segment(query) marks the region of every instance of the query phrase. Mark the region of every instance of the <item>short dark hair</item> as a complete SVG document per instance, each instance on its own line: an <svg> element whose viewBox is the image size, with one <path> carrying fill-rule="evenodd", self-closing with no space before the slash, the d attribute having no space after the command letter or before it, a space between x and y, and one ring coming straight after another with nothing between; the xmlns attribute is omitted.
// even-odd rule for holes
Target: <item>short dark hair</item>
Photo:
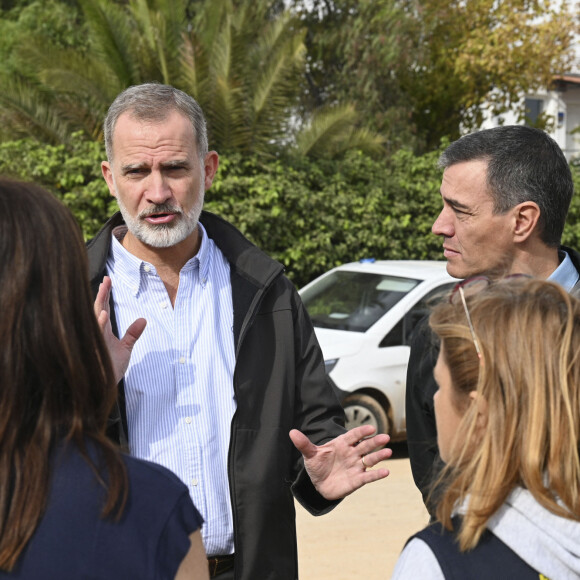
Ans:
<svg viewBox="0 0 580 580"><path fill-rule="evenodd" d="M202 109L195 99L184 92L171 86L158 83L145 83L140 85L131 86L119 94L110 106L104 121L104 135L106 151L109 162L113 161L113 134L116 123L121 115L126 112L130 112L132 116L138 120L160 122L166 119L172 111L177 111L185 116L191 123L194 131L199 158L204 159L208 151L208 143L206 121Z"/></svg>
<svg viewBox="0 0 580 580"><path fill-rule="evenodd" d="M561 149L555 141L542 130L520 125L511 125L482 130L464 136L448 146L439 159L439 167L446 168L461 162L480 160L487 161L487 184L494 201L494 213L501 214L525 201L534 201L540 208L539 232L541 240L550 247L559 246L574 188L570 167Z"/></svg>

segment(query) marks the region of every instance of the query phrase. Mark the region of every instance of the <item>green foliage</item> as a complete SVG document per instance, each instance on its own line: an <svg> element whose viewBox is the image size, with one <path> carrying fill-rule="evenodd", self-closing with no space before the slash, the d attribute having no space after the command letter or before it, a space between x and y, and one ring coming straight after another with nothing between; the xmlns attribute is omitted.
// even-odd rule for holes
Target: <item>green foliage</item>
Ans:
<svg viewBox="0 0 580 580"><path fill-rule="evenodd" d="M184 41L182 74L178 86L196 98L207 116L210 141L221 153L235 151L273 156L291 133L292 114L299 97L299 80L304 64L303 30L296 26L296 21L287 10L271 18L270 0L254 0L241 2L235 7L233 0L206 0L200 8L191 32Z"/></svg>
<svg viewBox="0 0 580 580"><path fill-rule="evenodd" d="M227 219L267 253L284 264L288 275L298 287L336 265L369 257L380 259L443 259L440 239L431 233L431 226L442 207L439 192L441 173L436 167L439 151L417 156L403 149L386 162L379 162L360 153L350 152L341 162L325 159L280 159L267 162L257 156L225 155L220 158L220 168L212 187L206 194L205 208ZM50 190L69 207L79 222L87 239L95 235L106 219L116 211L118 205L109 193L100 171L100 162L106 157L102 146L74 134L69 147L46 145L30 140L0 143L0 175L36 182ZM573 198L563 239L566 245L580 249L580 195ZM571 165L576 191L580 193L580 166Z"/></svg>
<svg viewBox="0 0 580 580"><path fill-rule="evenodd" d="M353 103L360 112L364 123L384 135L388 154L402 145L428 151L436 148L442 137L458 138L461 127L471 129L481 125L484 110L490 105L492 114L499 115L509 110L519 110L523 122L524 112L520 106L522 95L550 85L554 76L573 66L575 36L578 32L578 22L567 9L573 2L518 0L290 0L308 28L308 82L303 98L305 108L345 99Z"/></svg>
<svg viewBox="0 0 580 580"><path fill-rule="evenodd" d="M415 53L411 50L415 21L398 0L292 0L291 4L308 30L306 41L308 47L306 85L303 91L302 101L305 109L341 102L352 102L360 114L362 125L373 129L383 136L383 146L388 154L402 147L416 144L415 128L411 120L412 102L400 89L397 71L413 65L416 60Z"/></svg>
<svg viewBox="0 0 580 580"><path fill-rule="evenodd" d="M550 86L554 75L567 70L572 65L574 56L574 38L578 31L578 24L568 11L569 3L529 0L403 0L415 17L416 22L411 49L416 63L410 67L399 68L396 73L403 93L407 95L413 104L413 119L419 134L424 137L427 148L435 147L443 135L454 139L459 136L460 128L473 129L482 125L484 106L490 106L493 115L499 115L522 106L521 95ZM522 121L525 113L520 107Z"/></svg>
<svg viewBox="0 0 580 580"><path fill-rule="evenodd" d="M562 244L570 247L580 252L580 162L571 162L571 170L574 183L574 187L575 195L573 195L565 227L562 238Z"/></svg>
<svg viewBox="0 0 580 580"><path fill-rule="evenodd" d="M382 259L441 259L440 243L430 232L430 226L439 209L439 172L436 168L437 153L418 158L407 152L398 153L389 164L375 161L360 153L351 152L340 163L326 160L276 161L267 165L260 164L258 160L235 155L223 160L218 177L206 198L206 208L228 219L253 241L286 266L288 275L299 287L333 266L367 257Z"/></svg>
<svg viewBox="0 0 580 580"><path fill-rule="evenodd" d="M69 46L31 33L26 41L17 46L12 57L18 68L18 74L7 74L0 77L4 89L0 94L0 117L12 136L31 136L49 143L68 143L69 135L79 130L97 140L102 139L102 125L107 109L119 92L131 85L149 81L171 82L180 71L179 52L185 16L185 0L132 0L127 4L120 4L111 0L78 0L79 13L86 35L86 50L78 50L78 46ZM61 6L62 2L50 0Z"/></svg>
<svg viewBox="0 0 580 580"><path fill-rule="evenodd" d="M315 108L300 117L298 112L305 61L304 29L293 14L270 0L207 0L195 2L195 17L189 21L188 12L194 6L185 0L77 0L86 38L83 47L67 42L65 31L53 38L36 35L20 22L20 42L11 42L0 54L10 54L10 67L0 71L0 140L28 136L53 144L68 144L69 135L79 130L96 140L102 140L102 123L109 105L120 92L129 86L153 81L176 86L196 98L204 110L208 123L210 142L223 153L236 151L268 157L290 150L299 155L338 157L350 148L375 152L380 150L382 140L369 129L361 130L357 125L359 116L349 104L332 111L332 130L328 132L329 118L327 109L320 116ZM316 144L304 150L295 144L301 131L317 135ZM49 0L63 9L62 1ZM21 31L28 32L25 42Z"/></svg>
<svg viewBox="0 0 580 580"><path fill-rule="evenodd" d="M0 143L0 175L40 184L53 193L69 207L79 222L87 239L93 236L100 228L106 219L115 211L116 203L109 193L100 171L100 162L106 157L102 145L83 139L80 133L72 135L69 147L46 145L30 139Z"/></svg>
<svg viewBox="0 0 580 580"><path fill-rule="evenodd" d="M85 40L85 31L79 19L78 9L59 0L35 0L31 2L24 2L6 11L0 10L0 54L4 58L0 58L0 71L12 74L19 72L19 64L15 57L15 52L19 47L28 44L31 38L63 47L74 47L81 50Z"/></svg>
<svg viewBox="0 0 580 580"><path fill-rule="evenodd" d="M405 146L421 152L436 149L442 137L457 138L461 129L477 128L488 105L495 116L514 109L525 119L520 96L550 85L554 75L566 72L572 65L574 36L578 31L577 14L568 12L571 0L541 2L537 0L254 0L4 0L0 7L0 142L28 135L52 144L67 143L70 135L80 129L97 141L102 139L102 119L113 98L129 85L152 81L173 84L196 97L206 112L212 143L222 152L240 152L268 157L289 154L331 158L341 157L345 151L360 149L371 155L390 155ZM545 116L540 119L541 127L550 127L554 120Z"/></svg>
<svg viewBox="0 0 580 580"><path fill-rule="evenodd" d="M350 152L343 161L299 159L274 160L266 163L258 156L226 155L221 157L219 171L212 187L207 193L205 207L230 221L262 249L284 264L291 279L300 286L333 266L366 257L385 258L441 258L440 244L430 232L430 226L439 208L439 173L436 167L436 153L418 158L402 150L389 164L375 161L361 153ZM30 139L0 144L0 174L39 183L51 191L69 207L79 222L87 239L93 236L118 206L110 195L100 172L100 162L106 157L102 146L74 134L69 147L40 144Z"/></svg>

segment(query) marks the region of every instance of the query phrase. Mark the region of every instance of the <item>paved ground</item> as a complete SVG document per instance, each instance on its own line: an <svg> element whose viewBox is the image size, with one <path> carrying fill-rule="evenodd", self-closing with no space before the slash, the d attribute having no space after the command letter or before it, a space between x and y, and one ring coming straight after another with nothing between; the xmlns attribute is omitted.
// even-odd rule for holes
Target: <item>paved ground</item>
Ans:
<svg viewBox="0 0 580 580"><path fill-rule="evenodd" d="M392 445L393 457L385 463L391 473L386 479L366 486L345 499L337 508L327 515L316 518L308 513L297 503L298 548L300 580L384 580L390 578L396 560L408 537L426 525L428 517L419 492L413 482L405 443Z"/></svg>

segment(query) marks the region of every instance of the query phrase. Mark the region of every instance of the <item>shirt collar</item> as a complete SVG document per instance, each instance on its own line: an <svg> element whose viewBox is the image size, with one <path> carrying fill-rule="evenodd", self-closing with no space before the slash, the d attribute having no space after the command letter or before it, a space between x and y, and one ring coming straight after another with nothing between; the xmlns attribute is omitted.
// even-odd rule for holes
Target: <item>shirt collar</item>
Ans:
<svg viewBox="0 0 580 580"><path fill-rule="evenodd" d="M560 250L559 255L561 262L554 272L549 276L548 280L555 282L562 286L569 293L578 281L580 276L567 252Z"/></svg>
<svg viewBox="0 0 580 580"><path fill-rule="evenodd" d="M129 287L135 295L139 292L142 281L142 276L151 273L156 273L155 267L151 264L140 259L124 248L121 242L127 231L127 226L119 226L113 230L110 254L115 264L115 269L121 281ZM211 255L207 233L202 224L198 223L199 232L201 243L197 254L185 263L181 271L185 273L199 268L199 281L204 287L207 282L211 264Z"/></svg>
<svg viewBox="0 0 580 580"><path fill-rule="evenodd" d="M209 276L212 254L210 250L210 246L207 233L203 225L198 222L198 228L200 239L200 246L196 255L186 262L181 271L184 272L190 272L199 266L199 280L203 287L206 284Z"/></svg>

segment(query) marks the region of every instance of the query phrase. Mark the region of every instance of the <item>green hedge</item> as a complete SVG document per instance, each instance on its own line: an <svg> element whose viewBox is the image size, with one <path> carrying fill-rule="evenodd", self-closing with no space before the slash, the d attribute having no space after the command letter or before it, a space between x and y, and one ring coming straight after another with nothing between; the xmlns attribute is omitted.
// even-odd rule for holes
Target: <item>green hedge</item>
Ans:
<svg viewBox="0 0 580 580"><path fill-rule="evenodd" d="M77 219L87 239L93 236L100 228L109 215L116 211L116 201L110 195L101 173L100 166L102 160L106 158L101 144L83 139L81 134L75 134L72 139L70 149L65 149L64 145L56 146L45 145L29 139L0 143L0 175L8 176L38 183L42 185L52 192L69 207Z"/></svg>
<svg viewBox="0 0 580 580"><path fill-rule="evenodd" d="M425 157L409 171L409 161L413 159L412 154L400 153L387 165L372 160L361 154L351 154L340 162L316 162L305 160L290 162L277 161L266 166L257 165L255 160L234 156L223 160L218 178L206 197L206 208L223 216L234 223L251 239L285 265L289 276L300 286L330 268L345 262L371 257L378 259L441 258L440 242L430 234L431 216L436 214L440 201L438 193L439 175L435 169L436 153Z"/></svg>
<svg viewBox="0 0 580 580"><path fill-rule="evenodd" d="M333 266L367 257L379 259L442 259L441 241L431 234L431 226L441 207L439 192L440 172L436 167L438 151L418 157L407 151L400 151L387 162L377 162L359 153L351 154L341 161L279 160L265 164L256 158L233 155L221 157L218 174L211 189L207 192L205 207L229 220L254 242L285 265L287 273L297 286L301 286ZM61 198L78 219L86 238L92 237L116 208L116 202L109 194L100 171L100 161L105 158L102 146L76 135L70 148L41 145L30 140L0 143L0 174L38 182ZM580 247L580 197L575 195L564 235L564 243L576 248ZM577 191L580 191L580 168L572 166Z"/></svg>

